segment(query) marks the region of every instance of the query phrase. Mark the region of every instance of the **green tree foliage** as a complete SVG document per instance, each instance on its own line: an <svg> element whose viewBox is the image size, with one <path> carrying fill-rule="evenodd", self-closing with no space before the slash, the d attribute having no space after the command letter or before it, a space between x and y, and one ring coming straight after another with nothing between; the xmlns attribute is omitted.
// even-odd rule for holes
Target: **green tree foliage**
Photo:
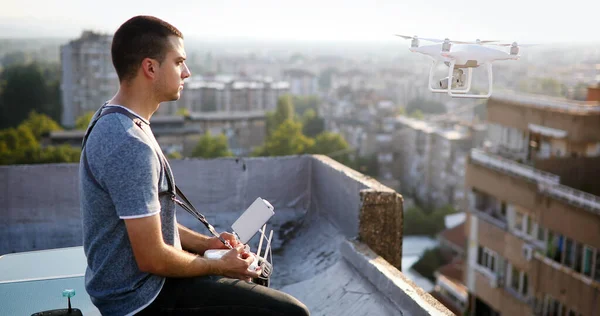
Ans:
<svg viewBox="0 0 600 316"><path fill-rule="evenodd" d="M254 153L255 156L278 156L304 154L308 152L310 148L314 145L314 140L302 134L302 123L288 119L281 124L266 141L264 145L258 148Z"/></svg>
<svg viewBox="0 0 600 316"><path fill-rule="evenodd" d="M376 154L365 157L357 156L353 159L350 162L347 166L360 172L371 177L376 178L379 174L379 164L377 160L377 155Z"/></svg>
<svg viewBox="0 0 600 316"><path fill-rule="evenodd" d="M31 111L27 119L20 124L29 128L36 140L40 140L43 135L52 131L58 131L63 129L56 122L47 115L38 113L34 111Z"/></svg>
<svg viewBox="0 0 600 316"><path fill-rule="evenodd" d="M317 96L293 96L292 101L295 112L298 116L303 116L307 111L311 109L317 112L318 110L319 100Z"/></svg>
<svg viewBox="0 0 600 316"><path fill-rule="evenodd" d="M456 212L452 207L446 206L430 211L424 210L418 207L415 207L407 209L404 215L404 235L427 235L433 237L445 229L445 224L444 220L445 216L452 214Z"/></svg>
<svg viewBox="0 0 600 316"><path fill-rule="evenodd" d="M286 94L284 95L280 96L277 103L277 107L275 112L268 112L266 116L266 130L267 138L269 138L280 125L287 120L294 120L294 106L291 95Z"/></svg>
<svg viewBox="0 0 600 316"><path fill-rule="evenodd" d="M78 130L87 130L88 127L95 112L93 111L88 111L82 115L77 118L75 122L75 128Z"/></svg>
<svg viewBox="0 0 600 316"><path fill-rule="evenodd" d="M419 274L433 282L435 282L435 277L434 273L441 267L449 262L445 258L443 254L437 246L436 248L428 249L424 252L420 259L412 266L413 269L419 273Z"/></svg>
<svg viewBox="0 0 600 316"><path fill-rule="evenodd" d="M294 115L295 113L293 100L289 94L281 96L278 100L277 107L274 117L275 129L280 125L284 123L285 121L294 119Z"/></svg>
<svg viewBox="0 0 600 316"><path fill-rule="evenodd" d="M189 117L190 116L190 112L187 108L183 107L182 107L177 110L176 115L185 117Z"/></svg>
<svg viewBox="0 0 600 316"><path fill-rule="evenodd" d="M8 128L0 131L0 165L23 164L53 163L74 162L78 162L81 151L78 147L74 147L67 145L42 147L40 143L41 139L45 133L61 129L57 123L44 114L39 114L32 111L27 119L15 128Z"/></svg>
<svg viewBox="0 0 600 316"><path fill-rule="evenodd" d="M309 151L312 154L318 154L327 155L343 164L348 165L350 161L349 153L343 151L348 149L349 145L341 135L335 133L329 132L323 132L316 137L314 144Z"/></svg>
<svg viewBox="0 0 600 316"><path fill-rule="evenodd" d="M422 111L419 109L415 109L410 113L409 117L411 117L417 119L422 120L424 119L424 115Z"/></svg>
<svg viewBox="0 0 600 316"><path fill-rule="evenodd" d="M233 155L229 149L227 139L223 133L213 137L208 130L200 139L198 143L194 149L192 153L192 157L209 158L228 157Z"/></svg>
<svg viewBox="0 0 600 316"><path fill-rule="evenodd" d="M325 124L324 119L318 116L312 108L307 110L304 114L302 118L303 126L303 133L309 137L315 137L321 133L325 131Z"/></svg>
<svg viewBox="0 0 600 316"><path fill-rule="evenodd" d="M7 67L0 76L0 129L14 127L27 118L28 114L33 110L39 113L46 114L56 120L60 117L60 102L59 83L50 75L54 71L47 67L43 67L37 63L32 63L24 65L18 64ZM53 78L49 82L47 77Z"/></svg>

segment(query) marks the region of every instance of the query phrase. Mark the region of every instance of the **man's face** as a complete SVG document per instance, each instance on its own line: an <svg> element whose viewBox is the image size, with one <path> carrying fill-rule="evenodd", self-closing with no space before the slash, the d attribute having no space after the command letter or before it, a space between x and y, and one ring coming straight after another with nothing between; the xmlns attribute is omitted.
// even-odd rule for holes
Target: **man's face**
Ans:
<svg viewBox="0 0 600 316"><path fill-rule="evenodd" d="M157 81L157 85L155 88L162 100L160 101L174 101L180 99L180 93L183 89L184 79L190 77L191 74L185 62L186 56L183 43L183 39L175 36L169 36L170 48L167 53L164 60L159 67L159 76Z"/></svg>

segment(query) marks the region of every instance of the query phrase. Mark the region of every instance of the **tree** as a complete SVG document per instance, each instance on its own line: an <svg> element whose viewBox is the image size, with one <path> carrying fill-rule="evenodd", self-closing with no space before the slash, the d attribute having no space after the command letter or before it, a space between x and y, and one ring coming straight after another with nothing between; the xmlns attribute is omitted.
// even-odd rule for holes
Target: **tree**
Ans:
<svg viewBox="0 0 600 316"><path fill-rule="evenodd" d="M183 107L182 107L177 110L176 115L185 117L189 117L190 116L190 112L187 108Z"/></svg>
<svg viewBox="0 0 600 316"><path fill-rule="evenodd" d="M412 111L409 116L410 117L420 120L423 120L424 118L423 112L419 109L416 109Z"/></svg>
<svg viewBox="0 0 600 316"><path fill-rule="evenodd" d="M284 122L289 119L292 120L294 119L294 107L291 96L288 93L279 97L276 110L274 113L272 112L267 113L266 118L266 130L267 138L271 136L274 131Z"/></svg>
<svg viewBox="0 0 600 316"><path fill-rule="evenodd" d="M315 137L324 131L325 127L325 122L322 117L318 117L314 109L308 109L304 114L302 119L303 125L303 132L306 136L311 137Z"/></svg>
<svg viewBox="0 0 600 316"><path fill-rule="evenodd" d="M57 86L48 84L44 76L44 71L37 62L25 65L15 65L7 67L0 76L1 95L0 96L0 129L17 126L27 117L31 110L35 110L36 112L51 115L56 115L55 107L60 107L60 100L54 90Z"/></svg>
<svg viewBox="0 0 600 316"><path fill-rule="evenodd" d="M350 161L349 154L343 151L348 149L349 145L341 135L335 133L329 132L323 132L316 137L314 145L310 148L309 152L312 154L320 154L329 156L343 164L348 165Z"/></svg>
<svg viewBox="0 0 600 316"><path fill-rule="evenodd" d="M0 147L3 151L0 151L0 164L6 165L20 163L30 163L35 151L39 149L40 146L33 133L28 126L21 125L16 128L11 128L0 131Z"/></svg>
<svg viewBox="0 0 600 316"><path fill-rule="evenodd" d="M87 130L88 127L95 112L93 111L88 111L82 115L77 118L75 124L75 128L78 130Z"/></svg>
<svg viewBox="0 0 600 316"><path fill-rule="evenodd" d="M209 158L228 157L233 155L229 149L226 136L223 133L213 137L208 130L200 139L198 143L194 149L192 153L192 157Z"/></svg>
<svg viewBox="0 0 600 316"><path fill-rule="evenodd" d="M53 120L47 115L38 113L34 111L31 111L27 119L20 124L26 126L31 130L34 137L39 141L43 135L49 132L54 131L62 130L62 128Z"/></svg>
<svg viewBox="0 0 600 316"><path fill-rule="evenodd" d="M292 99L292 103L294 107L295 113L300 116L304 115L308 110L313 109L314 111L318 111L319 101L318 97L316 96L293 96Z"/></svg>
<svg viewBox="0 0 600 316"><path fill-rule="evenodd" d="M296 122L291 119L288 119L281 124L266 141L264 145L259 148L252 154L256 156L272 156L295 155L308 153L309 149L314 145L314 140L302 134L302 125L300 122Z"/></svg>

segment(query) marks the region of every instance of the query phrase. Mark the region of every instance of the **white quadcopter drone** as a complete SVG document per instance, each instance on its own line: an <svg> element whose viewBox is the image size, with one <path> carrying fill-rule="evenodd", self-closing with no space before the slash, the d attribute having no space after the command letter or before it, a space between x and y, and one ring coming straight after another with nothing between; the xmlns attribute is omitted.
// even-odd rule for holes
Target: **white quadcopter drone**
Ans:
<svg viewBox="0 0 600 316"><path fill-rule="evenodd" d="M428 38L420 38L416 36L408 36L395 34L397 36L411 40L410 51L427 55L433 59L429 77L429 90L435 93L446 93L452 97L459 98L475 98L486 99L490 97L492 93L492 62L499 60L515 60L519 59L519 45L515 42L508 44L493 43L498 41L483 41L478 39L474 42L452 41L447 38L444 40ZM487 94L469 94L471 86L473 69L483 65L487 65L489 87ZM441 61L449 67L448 76L437 83L437 88L433 87L433 78L434 72ZM486 46L484 45L510 46L509 52ZM432 42L437 44L419 46L419 40ZM468 69L467 74L463 69Z"/></svg>

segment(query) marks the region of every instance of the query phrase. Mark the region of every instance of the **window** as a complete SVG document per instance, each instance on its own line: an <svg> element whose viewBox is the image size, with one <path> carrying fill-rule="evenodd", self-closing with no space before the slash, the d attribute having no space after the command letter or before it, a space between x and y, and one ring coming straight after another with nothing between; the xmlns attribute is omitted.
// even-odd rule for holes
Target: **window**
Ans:
<svg viewBox="0 0 600 316"><path fill-rule="evenodd" d="M593 257L594 249L590 247L586 246L585 246L583 255L583 259L582 274L589 277L592 277L592 271Z"/></svg>
<svg viewBox="0 0 600 316"><path fill-rule="evenodd" d="M528 236L535 237L534 228L534 222L529 215L525 215L525 223L526 233Z"/></svg>
<svg viewBox="0 0 600 316"><path fill-rule="evenodd" d="M546 256L551 259L559 263L562 263L561 259L563 246L563 236L555 233L549 230L548 231L548 236L546 250Z"/></svg>
<svg viewBox="0 0 600 316"><path fill-rule="evenodd" d="M564 259L563 261L565 266L572 268L573 268L575 260L574 255L575 257L575 243L572 239L566 238L565 241L565 254Z"/></svg>
<svg viewBox="0 0 600 316"><path fill-rule="evenodd" d="M523 223L524 217L523 213L516 211L515 212L514 222L513 225L513 229L519 232L523 232L524 231L523 227Z"/></svg>
<svg viewBox="0 0 600 316"><path fill-rule="evenodd" d="M537 240L543 242L545 241L545 229L543 229L538 223L537 234Z"/></svg>
<svg viewBox="0 0 600 316"><path fill-rule="evenodd" d="M599 282L600 282L600 251L596 251L595 266L595 275L594 279Z"/></svg>
<svg viewBox="0 0 600 316"><path fill-rule="evenodd" d="M518 269L510 263L509 266L509 280L510 288L516 292L523 297L527 297L528 293L528 277L525 272Z"/></svg>
<svg viewBox="0 0 600 316"><path fill-rule="evenodd" d="M581 272L582 263L583 251L583 245L580 243L576 243L575 248L575 260L573 269L577 272Z"/></svg>
<svg viewBox="0 0 600 316"><path fill-rule="evenodd" d="M492 272L495 272L496 266L496 254L492 251L484 247L480 246L478 248L478 259L477 263L481 266L486 268Z"/></svg>
<svg viewBox="0 0 600 316"><path fill-rule="evenodd" d="M522 283L521 294L525 297L527 297L528 293L528 277L527 273L523 272L522 273Z"/></svg>

